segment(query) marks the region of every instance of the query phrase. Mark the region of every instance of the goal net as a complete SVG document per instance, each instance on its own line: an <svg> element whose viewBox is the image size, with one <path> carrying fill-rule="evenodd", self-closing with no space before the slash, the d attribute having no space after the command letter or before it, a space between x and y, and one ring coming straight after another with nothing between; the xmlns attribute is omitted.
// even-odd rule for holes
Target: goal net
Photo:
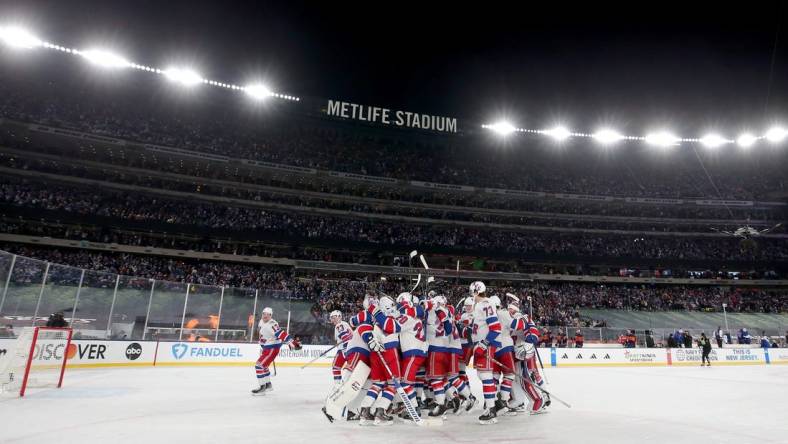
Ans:
<svg viewBox="0 0 788 444"><path fill-rule="evenodd" d="M5 356L0 357L0 393L24 396L27 389L32 388L61 387L72 336L72 328L31 327L27 327L22 330L11 349L7 351Z"/></svg>

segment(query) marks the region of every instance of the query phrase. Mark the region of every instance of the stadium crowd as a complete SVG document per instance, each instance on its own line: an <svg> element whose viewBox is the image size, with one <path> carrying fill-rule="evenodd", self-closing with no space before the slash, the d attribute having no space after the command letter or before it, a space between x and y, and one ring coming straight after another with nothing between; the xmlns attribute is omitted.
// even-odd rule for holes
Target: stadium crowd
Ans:
<svg viewBox="0 0 788 444"><path fill-rule="evenodd" d="M115 172L104 168L86 168L41 161L26 162L0 155L0 163L16 168L89 179L140 186L157 190L171 190L194 194L198 198L202 196L219 196L255 202L268 202L318 210L325 209L354 213L360 217L371 214L381 214L440 220L542 227L663 232L692 232L711 233L713 229L734 231L739 225L720 220L714 222L685 220L678 222L674 219L667 220L653 219L618 219L612 220L580 218L573 215L564 216L555 213L519 215L483 213L477 209L427 208L415 207L411 204L388 202L367 203L343 200L336 195L328 197L312 197L292 192L256 191L240 188L189 182L178 179L153 178L149 175L132 175L119 171ZM785 228L778 225L771 233L785 233ZM776 217L776 214L761 214L762 217ZM763 226L765 222L758 222L755 226Z"/></svg>
<svg viewBox="0 0 788 444"><path fill-rule="evenodd" d="M6 244L1 249L40 261L17 258L12 279L14 285L42 282L44 270L43 261L110 273L169 281L271 290L278 291L279 297L291 297L298 300L313 301L312 315L323 322L332 310L351 312L359 308L365 294L381 291L391 294L400 292L409 281L394 279L375 281L352 276L322 278L317 273L278 266L257 266L224 262L189 260L130 254L95 252L79 249L58 249ZM502 295L509 292L522 297L531 296L540 325L582 327L603 325L603 320L583 319L579 309L627 309L645 311L681 310L686 311L719 311L722 303L727 303L729 312L782 313L788 312L788 290L740 286L728 289L715 286L651 285L541 282L490 282L490 288ZM441 281L432 286L443 294L454 304L467 295L466 284ZM73 285L78 282L79 270L56 267L51 269L49 282ZM0 255L0 268L9 266L9 255ZM105 274L105 286L114 285L114 275Z"/></svg>
<svg viewBox="0 0 788 444"><path fill-rule="evenodd" d="M3 178L0 182L0 204L54 211L82 216L99 216L122 220L208 228L241 233L269 234L297 239L345 241L384 246L420 245L458 250L507 252L520 255L533 254L590 257L624 257L662 259L704 259L782 261L788 258L785 239L759 239L758 248L743 248L737 239L726 237L711 238L603 235L598 233L552 233L511 231L493 227L476 227L411 224L381 220L326 216L274 211L245 207L171 200L165 197L62 186L55 188L32 182Z"/></svg>
<svg viewBox="0 0 788 444"><path fill-rule="evenodd" d="M380 134L343 127L325 119L296 116L292 113L267 118L241 110L237 103L213 103L209 106L189 108L143 100L137 93L139 86L114 89L109 101L104 90L89 88L64 74L61 79L41 78L13 79L0 86L0 117L66 128L141 142L224 155L232 157L353 173L472 186L567 193L675 198L682 197L753 199L773 191L785 189L784 160L750 162L740 158L723 160L708 155L702 166L691 152L673 151L669 160L656 158L651 151L632 146L626 156L600 158L599 153L586 146L569 147L559 153L540 145L539 140L524 138L522 143L529 149L497 149L486 134L453 139L405 134ZM702 171L709 170L711 182Z"/></svg>

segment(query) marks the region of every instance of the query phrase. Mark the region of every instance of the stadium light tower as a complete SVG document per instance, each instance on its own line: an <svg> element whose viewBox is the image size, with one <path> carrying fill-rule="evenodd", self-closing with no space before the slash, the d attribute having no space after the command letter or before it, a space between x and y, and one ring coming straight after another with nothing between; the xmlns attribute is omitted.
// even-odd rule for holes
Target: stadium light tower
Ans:
<svg viewBox="0 0 788 444"><path fill-rule="evenodd" d="M765 135L766 139L773 143L778 143L784 140L787 134L788 136L788 131L781 127L773 127Z"/></svg>
<svg viewBox="0 0 788 444"><path fill-rule="evenodd" d="M6 27L0 27L0 39L7 45L16 48L31 49L42 45L44 43L30 32L22 28L14 26L8 26Z"/></svg>
<svg viewBox="0 0 788 444"><path fill-rule="evenodd" d="M749 148L757 141L757 137L749 133L743 133L738 137L737 142L738 145L743 148Z"/></svg>
<svg viewBox="0 0 788 444"><path fill-rule="evenodd" d="M563 126L560 125L548 130L543 130L542 133L552 137L556 140L560 142L565 140L571 136L571 132Z"/></svg>
<svg viewBox="0 0 788 444"><path fill-rule="evenodd" d="M604 145L609 145L614 144L621 140L625 137L613 129L603 129L596 132L592 137L600 143Z"/></svg>
<svg viewBox="0 0 788 444"><path fill-rule="evenodd" d="M712 148L716 148L723 145L732 142L716 134L707 134L700 139L701 145L702 143L705 147Z"/></svg>
<svg viewBox="0 0 788 444"><path fill-rule="evenodd" d="M190 69L180 68L170 68L162 72L168 79L181 84L185 86L193 86L203 82L202 77L196 72Z"/></svg>
<svg viewBox="0 0 788 444"><path fill-rule="evenodd" d="M271 96L272 94L271 90L264 85L260 84L252 84L254 85L249 85L244 88L245 93L251 97L260 100L265 99Z"/></svg>
<svg viewBox="0 0 788 444"><path fill-rule="evenodd" d="M517 130L510 122L506 121L500 121L494 124L484 126L502 136L506 136Z"/></svg>
<svg viewBox="0 0 788 444"><path fill-rule="evenodd" d="M647 144L663 147L667 147L677 145L680 139L675 136L671 133L666 131L661 131L663 132L653 133L648 135L644 138Z"/></svg>
<svg viewBox="0 0 788 444"><path fill-rule="evenodd" d="M108 51L97 49L90 49L92 50L80 51L80 55L93 64L106 68L126 68L132 66L132 63L123 57Z"/></svg>

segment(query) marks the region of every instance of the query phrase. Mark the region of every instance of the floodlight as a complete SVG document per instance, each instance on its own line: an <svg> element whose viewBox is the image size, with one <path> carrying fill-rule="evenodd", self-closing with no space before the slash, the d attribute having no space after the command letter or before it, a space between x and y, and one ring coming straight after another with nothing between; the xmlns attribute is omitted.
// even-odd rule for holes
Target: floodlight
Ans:
<svg viewBox="0 0 788 444"><path fill-rule="evenodd" d="M742 147L743 148L747 148L753 145L757 140L757 138L753 135L749 133L744 133L739 136L737 140L738 145Z"/></svg>
<svg viewBox="0 0 788 444"><path fill-rule="evenodd" d="M503 136L505 136L517 130L510 122L506 121L501 121L491 125L486 125L486 128L490 129L495 132Z"/></svg>
<svg viewBox="0 0 788 444"><path fill-rule="evenodd" d="M624 136L614 130L610 129L603 129L596 132L592 137L602 144L606 145L613 144L625 138Z"/></svg>
<svg viewBox="0 0 788 444"><path fill-rule="evenodd" d="M780 127L773 127L767 132L765 136L768 141L775 143L781 142L788 134L788 131Z"/></svg>
<svg viewBox="0 0 788 444"><path fill-rule="evenodd" d="M701 145L702 143L705 147L712 148L716 148L725 144L730 143L730 141L716 134L708 134L700 139Z"/></svg>
<svg viewBox="0 0 788 444"><path fill-rule="evenodd" d="M664 131L662 132L649 134L645 138L646 143L653 145L665 147L677 145L680 139L668 132Z"/></svg>
<svg viewBox="0 0 788 444"><path fill-rule="evenodd" d="M571 136L571 132L563 126L558 126L552 129L542 131L542 133L548 135L552 137L558 141L562 141L566 139Z"/></svg>
<svg viewBox="0 0 788 444"><path fill-rule="evenodd" d="M119 55L103 50L87 50L80 52L80 55L90 62L96 65L107 68L124 68L132 66L132 63L123 57Z"/></svg>
<svg viewBox="0 0 788 444"><path fill-rule="evenodd" d="M22 28L14 26L7 27L0 27L0 39L6 44L13 47L29 49L40 46L44 43L41 40L28 31Z"/></svg>
<svg viewBox="0 0 788 444"><path fill-rule="evenodd" d="M162 72L168 79L186 86L192 86L197 84L203 82L203 80L200 75L191 69L170 68Z"/></svg>

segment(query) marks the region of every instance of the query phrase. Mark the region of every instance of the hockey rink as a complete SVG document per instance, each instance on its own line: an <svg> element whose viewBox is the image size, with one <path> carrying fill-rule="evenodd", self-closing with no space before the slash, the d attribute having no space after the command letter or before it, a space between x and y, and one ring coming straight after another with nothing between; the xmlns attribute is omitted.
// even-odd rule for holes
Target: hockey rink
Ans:
<svg viewBox="0 0 788 444"><path fill-rule="evenodd" d="M432 443L646 443L788 443L788 422L784 416L788 400L788 366L754 366L659 368L571 368L547 369L547 387L572 405L571 410L555 402L547 415L500 417L497 425L481 426L476 421L480 409L461 416L449 415L443 426L420 428L412 424L398 423L388 427L360 427L357 422L328 422L319 409L332 381L329 368L280 367L273 381L275 391L254 398L248 391L255 386L251 367L173 367L79 370L67 371L64 389L31 390L24 399L0 397L0 443L230 443ZM481 388L477 381L473 391L479 396Z"/></svg>

